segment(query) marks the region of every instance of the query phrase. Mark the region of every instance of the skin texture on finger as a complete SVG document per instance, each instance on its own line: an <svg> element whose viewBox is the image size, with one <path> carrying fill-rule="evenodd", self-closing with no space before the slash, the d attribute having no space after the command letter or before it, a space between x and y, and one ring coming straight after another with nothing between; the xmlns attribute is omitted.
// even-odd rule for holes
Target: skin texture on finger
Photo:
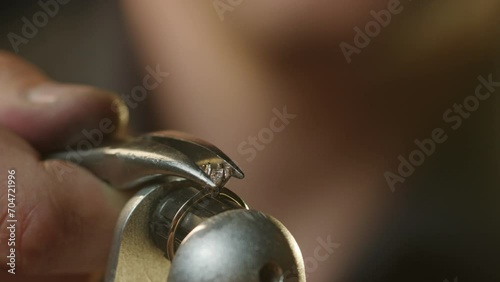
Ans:
<svg viewBox="0 0 500 282"><path fill-rule="evenodd" d="M108 187L84 169L56 160L41 161L37 152L19 137L5 129L0 129L0 154L3 160L0 166L0 187L0 202L7 203L7 186L6 178L7 170L16 169L16 216L17 220L16 237L16 272L25 275L52 274L77 274L103 270L105 267L116 219L125 200L124 196ZM7 210L3 208L0 212L0 261L2 268L6 268L7 242L10 234L6 227Z"/></svg>
<svg viewBox="0 0 500 282"><path fill-rule="evenodd" d="M127 109L123 102L113 93L88 86L64 84L53 82L32 65L21 59L7 52L0 52L0 96L2 100L0 104L0 123L22 137L38 150L43 151L61 150L67 145L72 145L83 139L88 137L88 132L99 130L103 137L101 142L123 132L128 119ZM102 123L112 124L105 128L112 128L111 132L101 132Z"/></svg>

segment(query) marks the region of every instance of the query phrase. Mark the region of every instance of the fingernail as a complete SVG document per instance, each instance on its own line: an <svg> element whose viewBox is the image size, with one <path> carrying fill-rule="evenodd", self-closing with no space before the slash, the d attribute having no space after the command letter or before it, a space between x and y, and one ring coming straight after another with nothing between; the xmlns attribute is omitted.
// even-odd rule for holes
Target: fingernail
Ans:
<svg viewBox="0 0 500 282"><path fill-rule="evenodd" d="M111 110L117 114L118 116L118 125L117 134L119 135L124 134L126 133L126 129L129 121L129 113L128 108L123 100L118 97L116 97L113 101L111 105Z"/></svg>

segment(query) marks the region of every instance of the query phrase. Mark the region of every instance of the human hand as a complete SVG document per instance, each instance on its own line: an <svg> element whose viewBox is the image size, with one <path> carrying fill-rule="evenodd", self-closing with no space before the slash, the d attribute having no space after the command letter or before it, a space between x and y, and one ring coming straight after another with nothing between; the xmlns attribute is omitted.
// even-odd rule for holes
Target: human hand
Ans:
<svg viewBox="0 0 500 282"><path fill-rule="evenodd" d="M0 243L1 281L90 281L93 273L102 271L105 265L117 217L125 198L82 168L69 165L61 160L42 160L41 155L49 151L66 149L66 145L81 139L83 131L98 128L103 120L110 121L114 131L102 138L109 138L123 130L127 117L126 107L114 94L87 86L57 83L51 80L33 66L23 60L8 53L0 51ZM11 248L15 248L15 275L8 273ZM8 228L12 223L9 213L14 213L16 238L9 240L13 236ZM14 175L11 184L12 191L8 189L8 175ZM9 202L15 202L15 208L8 211Z"/></svg>

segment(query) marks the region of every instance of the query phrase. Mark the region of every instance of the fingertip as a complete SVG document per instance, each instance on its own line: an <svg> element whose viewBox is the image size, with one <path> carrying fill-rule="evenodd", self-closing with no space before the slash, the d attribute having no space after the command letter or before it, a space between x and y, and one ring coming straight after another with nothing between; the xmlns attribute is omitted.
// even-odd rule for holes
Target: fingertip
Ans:
<svg viewBox="0 0 500 282"><path fill-rule="evenodd" d="M0 114L0 121L13 131L27 140L36 148L42 151L62 150L68 145L73 145L83 139L89 139L94 146L98 146L106 140L124 132L128 121L128 112L126 107L117 95L112 92L88 86L45 82L25 90L15 101L1 107Z"/></svg>
<svg viewBox="0 0 500 282"><path fill-rule="evenodd" d="M84 138L83 130L91 131L100 130L103 135L103 139L112 138L117 134L123 134L128 122L128 111L126 106L115 93L93 87L80 85L59 83L52 81L36 67L23 59L11 53L0 50L0 124L6 127L26 140L35 148L42 151L64 149L65 145L70 145ZM102 124L107 125L103 131Z"/></svg>

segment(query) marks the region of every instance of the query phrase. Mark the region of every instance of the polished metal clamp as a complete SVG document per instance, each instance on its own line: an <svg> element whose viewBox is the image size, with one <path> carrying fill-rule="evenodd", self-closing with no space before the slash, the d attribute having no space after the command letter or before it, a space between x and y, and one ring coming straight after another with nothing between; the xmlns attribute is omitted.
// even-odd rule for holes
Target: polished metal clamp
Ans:
<svg viewBox="0 0 500 282"><path fill-rule="evenodd" d="M138 191L124 208L118 222L105 281L135 281L202 282L206 281L229 282L264 282L305 281L304 265L299 248L292 236L280 222L270 216L249 209L246 203L237 195L224 186L233 177L242 179L244 174L233 161L217 148L209 143L179 132L160 132L134 138L130 137L86 152L79 164L116 189L134 189ZM64 152L49 156L53 158L65 159Z"/></svg>

